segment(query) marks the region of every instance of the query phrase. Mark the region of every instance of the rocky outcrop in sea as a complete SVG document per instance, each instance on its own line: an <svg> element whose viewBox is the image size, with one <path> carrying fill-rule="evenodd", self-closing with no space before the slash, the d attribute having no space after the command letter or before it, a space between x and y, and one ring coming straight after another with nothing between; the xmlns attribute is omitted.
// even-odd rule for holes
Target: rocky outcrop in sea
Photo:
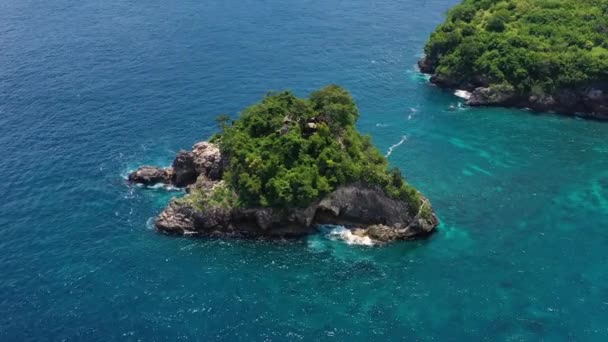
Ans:
<svg viewBox="0 0 608 342"><path fill-rule="evenodd" d="M218 146L209 142L198 142L191 151L179 151L171 167L165 168L150 166L143 166L128 175L129 182L149 185L161 183L178 187L185 187L188 194L183 198L173 199L155 220L155 228L162 232L173 234L212 236L258 237L296 237L316 232L319 225L341 225L346 227L358 236L368 237L375 242L386 242L419 238L431 234L439 223L428 200L423 197L423 203L419 209L413 210L407 202L389 197L380 188L359 183L339 187L332 192L303 208L242 207L229 200L237 198L236 194L226 194L227 188L222 179L223 172L228 166L227 157L222 155ZM223 195L220 201L214 199L221 190Z"/></svg>

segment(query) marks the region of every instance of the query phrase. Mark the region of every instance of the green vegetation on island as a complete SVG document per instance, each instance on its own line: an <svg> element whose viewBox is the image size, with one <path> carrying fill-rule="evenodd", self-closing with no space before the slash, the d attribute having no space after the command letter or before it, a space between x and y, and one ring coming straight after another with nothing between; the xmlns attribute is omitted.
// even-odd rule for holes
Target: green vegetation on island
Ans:
<svg viewBox="0 0 608 342"><path fill-rule="evenodd" d="M274 237L297 237L315 232L317 225L336 224L351 229L353 235L374 242L388 242L398 240L409 240L430 235L439 222L428 199L405 182L398 168L390 169L388 161L372 144L370 137L359 133L356 128L359 112L351 96L346 90L333 84L313 93L307 98L299 98L289 91L268 93L261 101L245 109L234 121L227 114L216 117L220 130L207 141L196 142L190 151L180 150L170 167L142 166L128 175L129 182L151 186L159 183L186 188L187 195L172 200L155 221L155 226L159 231L174 234L213 236Z"/></svg>
<svg viewBox="0 0 608 342"><path fill-rule="evenodd" d="M369 136L360 135L355 126L359 113L350 93L334 84L313 93L308 99L299 98L289 91L269 93L264 99L244 110L236 121L232 121L226 116L217 117L222 131L213 137L212 141L218 143L223 154L229 158L229 166L222 177L228 187L238 194L238 201L241 206L253 207L257 206L282 208L306 206L342 185L361 183L380 187L390 196L407 201L412 211L417 213L422 203L421 195L405 182L398 168L389 169L388 161L372 144Z"/></svg>
<svg viewBox="0 0 608 342"><path fill-rule="evenodd" d="M608 0L465 0L449 11L446 21L435 30L425 48L427 63L437 77L454 86L491 86L512 89L517 93L541 96L552 93L560 89L570 88L595 82L608 80Z"/></svg>

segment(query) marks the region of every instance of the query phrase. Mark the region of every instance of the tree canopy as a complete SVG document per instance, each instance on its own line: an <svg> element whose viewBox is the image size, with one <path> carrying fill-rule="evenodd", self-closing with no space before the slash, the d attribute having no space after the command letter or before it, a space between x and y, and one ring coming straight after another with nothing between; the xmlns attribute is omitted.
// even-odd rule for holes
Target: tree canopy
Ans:
<svg viewBox="0 0 608 342"><path fill-rule="evenodd" d="M476 86L484 86L502 84L513 87L517 92L547 94L556 90L608 79L608 0L465 0L448 12L447 20L435 30L425 48L426 54L435 68L435 73L459 84L472 84Z"/></svg>
<svg viewBox="0 0 608 342"><path fill-rule="evenodd" d="M223 177L226 182L237 194L241 204L249 206L288 207L303 207L340 186L355 183L363 183L381 187L388 195L408 201L412 210L417 211L422 203L419 193L406 183L397 168L389 170L388 162L372 144L370 137L359 134L355 126L359 113L357 107L348 91L336 85L331 85L311 94L308 99L299 98L289 91L270 93L259 102L242 111L238 119L229 123L225 116L218 118L221 132L214 137L223 153L229 157L229 166Z"/></svg>

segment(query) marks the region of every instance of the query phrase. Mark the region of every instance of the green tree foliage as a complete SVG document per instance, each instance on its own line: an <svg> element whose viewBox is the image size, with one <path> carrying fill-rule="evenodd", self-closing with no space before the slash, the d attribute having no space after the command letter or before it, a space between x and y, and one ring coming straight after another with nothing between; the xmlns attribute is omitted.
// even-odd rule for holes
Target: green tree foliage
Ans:
<svg viewBox="0 0 608 342"><path fill-rule="evenodd" d="M486 86L498 84L509 84L520 93L552 93L558 89L572 87L586 83L608 79L608 0L464 0L461 4L450 10L446 21L435 30L425 48L426 53L436 67L436 73L462 85Z"/></svg>
<svg viewBox="0 0 608 342"><path fill-rule="evenodd" d="M229 115L225 114L220 114L222 115L218 115L215 120L218 125L219 128L223 131L227 126L231 119Z"/></svg>
<svg viewBox="0 0 608 342"><path fill-rule="evenodd" d="M388 162L371 143L371 139L358 133L355 124L359 116L358 110L351 96L346 90L335 85L330 85L310 95L309 99L300 99L289 91L269 93L264 99L244 110L238 119L228 126L226 117L221 117L219 121L223 124L223 131L214 137L219 142L221 150L230 158L230 166L224 176L227 183L237 194L241 203L248 206L303 207L340 186L359 182L381 187L388 195L408 201L413 211L417 211L421 203L420 194L406 183L397 169L388 170Z"/></svg>

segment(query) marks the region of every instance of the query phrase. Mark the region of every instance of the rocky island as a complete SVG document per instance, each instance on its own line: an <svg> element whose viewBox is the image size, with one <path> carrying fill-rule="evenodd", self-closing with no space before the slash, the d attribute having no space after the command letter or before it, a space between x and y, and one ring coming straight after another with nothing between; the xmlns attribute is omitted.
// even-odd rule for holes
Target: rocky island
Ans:
<svg viewBox="0 0 608 342"><path fill-rule="evenodd" d="M432 75L430 81L440 87L469 91L467 103L473 106L485 105L519 107L542 111L549 111L598 119L608 119L608 2L604 0L596 1L564 0L557 1L537 0L509 0L495 1L465 0L450 10L446 21L434 31L425 47L425 57L418 62L421 71Z"/></svg>
<svg viewBox="0 0 608 342"><path fill-rule="evenodd" d="M180 151L169 169L145 165L128 175L129 182L150 185L161 183L187 188L185 197L173 199L154 222L160 232L209 236L273 237L293 237L313 233L320 224L344 225L356 235L377 242L412 239L429 235L437 225L438 221L428 200L406 182L397 168L390 169L387 161L372 144L370 138L359 133L355 127L359 114L353 99L347 91L335 85L330 85L310 95L309 99L300 99L290 92L271 92L259 102L244 110L238 119L232 120L226 114L218 117L219 132L206 141L195 144L191 151Z"/></svg>

